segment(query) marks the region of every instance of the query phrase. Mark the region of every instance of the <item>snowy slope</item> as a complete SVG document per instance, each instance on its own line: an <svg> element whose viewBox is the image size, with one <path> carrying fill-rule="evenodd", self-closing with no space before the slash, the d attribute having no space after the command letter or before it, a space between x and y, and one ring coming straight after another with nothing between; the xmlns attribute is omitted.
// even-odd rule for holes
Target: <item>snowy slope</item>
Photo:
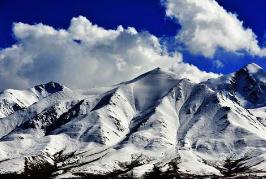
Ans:
<svg viewBox="0 0 266 179"><path fill-rule="evenodd" d="M193 83L186 79L178 79L177 75L171 72L157 68L129 81L107 88L83 90L73 90L56 83L49 83L23 91L7 90L2 93L1 99L9 100L9 103L1 108L3 114L0 120L0 173L5 174L9 173L24 174L33 176L42 175L47 175L59 178L102 175L112 177L127 175L138 177L151 174L156 170L166 174L185 175L224 175L243 174L250 172L263 174L266 170L266 115L265 80L266 74L257 64L250 64L234 73L227 75L198 84ZM237 168L230 169L228 162L238 161ZM12 108L15 104L21 108Z"/></svg>
<svg viewBox="0 0 266 179"><path fill-rule="evenodd" d="M236 72L232 73L231 74L222 76L216 79L211 79L206 82L205 83L209 85L212 89L220 91L223 91L227 96L233 100L237 101L241 105L247 108L255 108L262 107L266 105L266 74L262 68L257 65L253 63L249 64Z"/></svg>
<svg viewBox="0 0 266 179"><path fill-rule="evenodd" d="M60 85L60 84L53 82L49 82L49 83L36 86L32 88L25 90L20 90L8 89L0 93L0 118L2 118L7 116L13 113L18 110L24 109L43 98L47 97L49 95L62 90L67 87L65 87Z"/></svg>

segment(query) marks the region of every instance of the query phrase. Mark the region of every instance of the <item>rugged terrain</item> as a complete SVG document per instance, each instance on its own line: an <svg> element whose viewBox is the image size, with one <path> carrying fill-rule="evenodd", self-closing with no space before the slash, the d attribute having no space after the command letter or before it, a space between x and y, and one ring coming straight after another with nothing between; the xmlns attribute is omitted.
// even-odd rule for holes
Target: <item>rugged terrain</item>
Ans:
<svg viewBox="0 0 266 179"><path fill-rule="evenodd" d="M3 177L23 177L30 176L35 177L72 178L79 177L96 178L139 177L148 178L184 178L227 177L234 176L251 178L252 177L266 176L266 72L255 64L249 64L236 72L196 84L186 79L178 79L176 74L158 68L148 72L130 81L124 82L110 87L84 90L72 90L65 86L54 82L41 85L25 90L17 90L9 89L2 92L0 97L0 172Z"/></svg>

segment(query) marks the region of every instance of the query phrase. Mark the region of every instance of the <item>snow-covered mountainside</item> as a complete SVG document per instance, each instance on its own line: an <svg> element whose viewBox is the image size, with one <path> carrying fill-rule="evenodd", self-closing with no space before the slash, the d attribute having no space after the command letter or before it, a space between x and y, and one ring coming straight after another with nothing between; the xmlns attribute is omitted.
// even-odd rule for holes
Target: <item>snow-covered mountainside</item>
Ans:
<svg viewBox="0 0 266 179"><path fill-rule="evenodd" d="M29 89L21 91L19 90L8 89L0 93L0 118L3 118L15 112L16 111L29 107L29 106L43 98L47 97L50 94L55 93L59 91L62 91L65 87L60 85L60 84L53 82L48 83L43 85L39 85Z"/></svg>
<svg viewBox="0 0 266 179"><path fill-rule="evenodd" d="M157 68L134 79L108 88L81 90L72 90L62 85L52 82L21 91L17 90L6 90L0 94L0 176L6 177L19 176L41 176L58 178L101 177L115 178L120 177L152 178L159 177L209 177L239 175L244 176L266 175L266 73L257 64L249 64L236 72L222 77L197 84L193 83L186 79L179 79L176 74Z"/></svg>

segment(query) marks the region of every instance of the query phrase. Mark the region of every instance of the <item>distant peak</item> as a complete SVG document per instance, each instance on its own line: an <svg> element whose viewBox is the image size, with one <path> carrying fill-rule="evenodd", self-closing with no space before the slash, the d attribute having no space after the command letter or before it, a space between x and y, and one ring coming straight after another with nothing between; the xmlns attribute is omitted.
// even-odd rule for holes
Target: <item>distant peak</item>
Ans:
<svg viewBox="0 0 266 179"><path fill-rule="evenodd" d="M49 82L45 84L38 85L34 87L37 91L42 92L44 90L48 92L49 93L54 93L60 91L62 91L64 87L65 86L63 86L60 84L52 81L50 82Z"/></svg>
<svg viewBox="0 0 266 179"><path fill-rule="evenodd" d="M251 63L242 68L244 70L252 74L257 73L259 71L263 70L260 66L254 63Z"/></svg>
<svg viewBox="0 0 266 179"><path fill-rule="evenodd" d="M52 81L49 82L44 85L49 86L53 88L56 88L56 86L62 86L62 85L56 82Z"/></svg>

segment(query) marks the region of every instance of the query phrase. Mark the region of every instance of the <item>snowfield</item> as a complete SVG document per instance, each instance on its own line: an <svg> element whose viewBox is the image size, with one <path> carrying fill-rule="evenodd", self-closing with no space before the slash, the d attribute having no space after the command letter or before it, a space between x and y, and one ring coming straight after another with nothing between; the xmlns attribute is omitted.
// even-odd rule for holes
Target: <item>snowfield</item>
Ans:
<svg viewBox="0 0 266 179"><path fill-rule="evenodd" d="M119 177L148 178L172 176L195 177L240 176L247 177L266 176L266 72L255 64L250 64L234 73L196 84L186 79L179 79L175 73L157 68L129 81L105 88L82 90L72 90L60 84L52 82L34 87L23 91L10 89L3 91L0 95L0 173L3 177L18 176L39 176L57 178L102 177L115 178Z"/></svg>

